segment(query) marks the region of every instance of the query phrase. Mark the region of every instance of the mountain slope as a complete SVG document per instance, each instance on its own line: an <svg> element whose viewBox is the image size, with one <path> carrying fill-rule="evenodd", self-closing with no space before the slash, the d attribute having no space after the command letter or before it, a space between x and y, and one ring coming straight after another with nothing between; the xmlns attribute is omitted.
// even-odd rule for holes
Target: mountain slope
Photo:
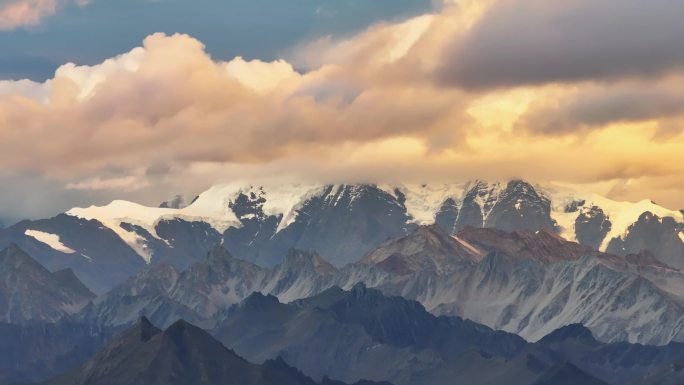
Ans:
<svg viewBox="0 0 684 385"><path fill-rule="evenodd" d="M24 323L32 320L55 321L80 310L94 295L74 276L73 272L67 270L51 273L14 244L0 252L0 322L17 323Z"/></svg>
<svg viewBox="0 0 684 385"><path fill-rule="evenodd" d="M272 362L261 365L252 364L238 356L232 351L227 349L204 331L182 320L175 323L162 332L143 318L129 330L117 337L86 363L76 370L44 383L48 385L70 384L129 385L215 385L316 385L314 381L302 375L299 371L280 362Z"/></svg>
<svg viewBox="0 0 684 385"><path fill-rule="evenodd" d="M361 259L360 263L377 265L385 270L402 275L421 272L440 274L448 274L458 269L462 266L474 265L485 256L485 252L458 238L453 238L438 226L434 225L429 227L420 227L415 231L404 237L387 241L378 248Z"/></svg>
<svg viewBox="0 0 684 385"><path fill-rule="evenodd" d="M669 341L684 341L684 308L683 273L665 265L646 254L624 257L594 251L545 231L517 231L510 233L492 229L467 229L450 237L436 226L418 227L410 235L389 241L360 262L337 269L313 253L291 252L280 265L270 269L237 259L221 248L215 249L205 261L199 262L153 295L130 298L122 302L114 298L93 314L115 324L127 324L142 314L152 317L161 325L168 325L181 314L205 326L217 312L239 302L254 291L275 295L281 301L288 302L315 295L333 286L350 289L359 282L390 295L397 295L418 301L434 314L455 315L481 323L493 328L512 332L534 341L563 326L575 323L585 324L601 341L624 341L666 345Z"/></svg>
<svg viewBox="0 0 684 385"><path fill-rule="evenodd" d="M632 385L681 385L684 381L684 361L681 361L668 364L654 370L647 375L631 384Z"/></svg>
<svg viewBox="0 0 684 385"><path fill-rule="evenodd" d="M144 267L145 263L135 251L111 229L96 220L87 220L64 214L52 218L35 221L23 221L5 230L0 230L0 248L14 243L29 253L46 268L53 271L70 268L89 289L98 294L103 293Z"/></svg>
<svg viewBox="0 0 684 385"><path fill-rule="evenodd" d="M537 344L558 353L574 365L591 374L612 384L628 384L647 373L651 372L667 364L684 360L684 343L673 343L663 346L653 346L637 344L631 344L623 342L607 344L595 340L590 330L579 324L564 327L555 331L541 339Z"/></svg>
<svg viewBox="0 0 684 385"><path fill-rule="evenodd" d="M442 275L424 271L408 273L391 268L382 260L374 265L352 265L341 270L336 284L347 289L360 280L387 293L417 300L436 314L456 315L482 323L494 328L516 333L530 340L537 340L557 328L574 323L582 323L590 327L600 339L607 341L629 341L661 344L684 338L682 327L684 316L681 295L682 274L647 256L631 256L626 258L599 252L565 240L547 231L517 231L510 233L492 229L467 228L451 238L456 247L466 244L478 255L487 255L475 265L466 264L452 270L450 274ZM396 255L395 248L417 234L384 244L388 251L376 250L373 255ZM430 247L415 255L430 260Z"/></svg>
<svg viewBox="0 0 684 385"><path fill-rule="evenodd" d="M169 293L178 281L180 274L173 266L164 264L154 264L119 285L106 294L95 299L87 306L74 316L77 321L101 327L108 327L129 326L138 320L141 316L145 316L157 325L168 326L180 319L184 319L200 324L207 322L205 317L179 302L171 299Z"/></svg>

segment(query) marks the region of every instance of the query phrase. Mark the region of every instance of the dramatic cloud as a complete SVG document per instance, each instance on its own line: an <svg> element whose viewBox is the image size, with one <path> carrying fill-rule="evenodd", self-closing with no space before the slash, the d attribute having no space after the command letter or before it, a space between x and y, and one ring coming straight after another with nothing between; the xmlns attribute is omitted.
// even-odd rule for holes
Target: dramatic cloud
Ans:
<svg viewBox="0 0 684 385"><path fill-rule="evenodd" d="M557 82L573 82L583 80L606 80L619 79L626 76L653 77L675 70L681 70L684 65L684 29L682 25L684 2L677 0L579 0L559 1L537 0L501 0L484 15L464 38L454 41L453 47L448 51L440 79L454 85L471 89L482 89Z"/></svg>
<svg viewBox="0 0 684 385"><path fill-rule="evenodd" d="M27 25L36 25L45 17L55 13L58 7L70 1L71 0L0 0L0 30L8 30ZM75 0L74 2L80 5L86 5L89 0Z"/></svg>
<svg viewBox="0 0 684 385"><path fill-rule="evenodd" d="M15 89L0 98L0 138L4 150L0 156L0 166L6 169L40 170L54 176L67 176L111 166L130 167L140 164L207 161L216 162L265 162L301 151L315 151L322 146L334 146L347 141L369 141L403 135L426 137L443 135L436 123L447 118L457 119L460 112L451 94L436 95L429 86L405 88L394 85L376 86L338 66L326 66L303 75L298 73L286 62L247 62L240 58L228 62L214 61L206 54L200 42L185 35L168 36L157 34L146 39L142 47L93 67L68 64L58 70L55 77L37 89L34 83L5 85L5 89ZM357 85L359 92L352 98L339 98L337 94L321 92L343 82ZM23 156L28 146L34 150L31 157ZM35 95L50 95L46 99Z"/></svg>
<svg viewBox="0 0 684 385"><path fill-rule="evenodd" d="M434 80L443 74L443 59L448 56L453 68L469 68L478 60L453 54L472 45L492 16L505 11L509 18L524 11L569 20L587 5L579 0L541 6L536 0L527 0L521 11L504 1L472 0L446 5L442 11L395 23L382 23L343 39L324 37L300 45L284 60L217 60L208 54L202 42L187 35L154 34L145 39L142 46L93 66L65 64L47 82L0 81L0 183L12 184L26 175L46 180L47 190L61 197L80 196L97 203L122 196L152 205L177 193L192 194L217 181L240 179L314 180L320 182L435 182L476 178L495 179L523 177L534 181L599 186L614 198L637 199L648 197L675 208L684 206L680 192L684 185L684 133L679 123L684 121L684 71L673 65L592 72L575 77L568 68L588 55L560 44L554 51L568 60L553 75L530 78L512 76L522 69L497 74L466 85L456 76L450 87ZM491 66L515 66L517 59L489 58ZM620 34L621 27L607 28L604 35ZM656 57L662 47L655 45L651 49ZM481 46L483 56L492 47Z"/></svg>

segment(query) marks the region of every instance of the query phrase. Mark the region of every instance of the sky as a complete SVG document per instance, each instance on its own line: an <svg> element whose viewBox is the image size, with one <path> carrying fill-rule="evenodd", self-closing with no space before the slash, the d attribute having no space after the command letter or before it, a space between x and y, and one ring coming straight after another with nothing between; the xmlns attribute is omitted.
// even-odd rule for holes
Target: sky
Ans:
<svg viewBox="0 0 684 385"><path fill-rule="evenodd" d="M547 0L258 0L244 1L116 0L0 0L0 218L46 217L72 207L106 203L120 197L152 205L177 194L194 194L213 184L237 179L282 181L423 183L521 178L537 183L558 183L624 200L651 199L671 209L684 208L684 35L682 0L568 0L554 3Z"/></svg>

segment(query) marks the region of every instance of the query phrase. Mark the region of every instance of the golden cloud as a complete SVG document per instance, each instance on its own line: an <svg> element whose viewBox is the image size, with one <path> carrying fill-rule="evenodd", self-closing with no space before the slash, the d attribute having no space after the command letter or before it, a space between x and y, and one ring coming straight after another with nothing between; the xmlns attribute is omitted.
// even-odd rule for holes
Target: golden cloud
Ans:
<svg viewBox="0 0 684 385"><path fill-rule="evenodd" d="M682 74L671 73L652 79L626 77L608 82L588 80L572 83L523 84L505 88L468 90L435 82L447 59L454 60L452 46L468 36L490 9L482 5L491 1L449 5L440 13L425 15L402 22L377 25L346 40L322 39L297 47L289 61L214 60L199 41L187 35L154 34L146 38L142 46L94 66L63 65L48 82L0 82L0 170L36 171L73 189L145 189L155 185L148 180L170 174L186 186L223 178L278 176L287 179L314 179L318 181L439 181L475 178L496 179L519 177L533 180L581 184L609 183L623 186L612 190L613 196L630 198L648 196L677 208L684 205L676 191L684 187L684 136L676 123L682 121Z"/></svg>

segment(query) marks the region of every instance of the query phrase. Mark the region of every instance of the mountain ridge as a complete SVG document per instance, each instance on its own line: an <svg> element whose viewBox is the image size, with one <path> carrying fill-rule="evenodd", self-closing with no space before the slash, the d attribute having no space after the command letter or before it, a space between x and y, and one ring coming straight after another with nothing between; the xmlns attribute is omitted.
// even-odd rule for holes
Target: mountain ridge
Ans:
<svg viewBox="0 0 684 385"><path fill-rule="evenodd" d="M135 325L116 337L88 361L74 370L42 383L46 385L83 385L96 383L100 385L175 385L212 385L217 384L232 385L317 385L317 383L282 361L271 361L260 365L249 362L222 345L205 331L183 320L179 320L164 330L159 329L143 316ZM328 384L338 384L328 380Z"/></svg>
<svg viewBox="0 0 684 385"><path fill-rule="evenodd" d="M509 231L523 230L528 231L545 230L559 234L564 238L602 251L620 255L638 254L646 250L663 263L676 268L684 268L684 213L663 208L647 200L631 203L614 201L595 194L584 194L514 180L494 183L476 181L464 184L428 185L323 185L319 184L268 186L240 183L214 186L200 195L189 205L180 209L149 207L118 200L106 206L73 209L51 219L21 222L0 231L0 246L13 241L33 253L39 261L53 270L70 267L93 291L101 294L152 262L172 263L181 271L200 259L219 242L237 257L268 267L276 266L291 248L317 251L337 267L359 260L390 238L408 234L419 225L437 224L452 235L468 227L491 227ZM25 233L43 232L62 243L43 243ZM78 233L88 234L89 243L79 237Z"/></svg>

